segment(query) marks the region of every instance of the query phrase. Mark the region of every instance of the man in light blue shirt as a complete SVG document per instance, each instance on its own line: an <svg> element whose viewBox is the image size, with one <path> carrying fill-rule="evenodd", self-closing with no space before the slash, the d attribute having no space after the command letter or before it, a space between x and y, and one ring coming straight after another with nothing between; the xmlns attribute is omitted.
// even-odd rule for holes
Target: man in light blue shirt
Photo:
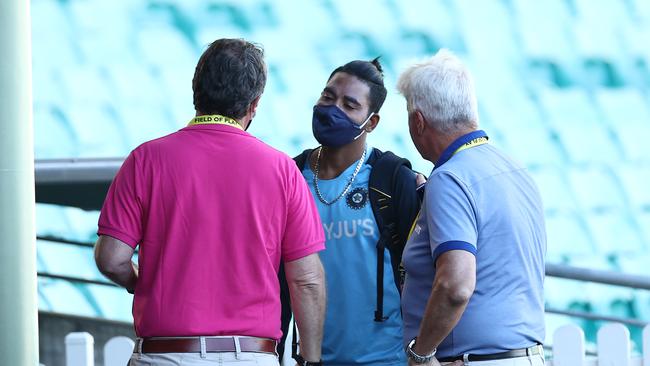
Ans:
<svg viewBox="0 0 650 366"><path fill-rule="evenodd" d="M490 360L490 365L543 365L542 342L545 336L543 291L546 238L542 204L537 188L526 170L489 144L487 134L478 129L477 103L471 78L463 64L450 52L443 50L427 61L411 67L400 76L397 89L406 97L409 116L409 130L414 144L424 158L434 163L435 167L426 185L423 205L406 247L403 259L407 275L403 292L404 342L410 365L437 365L448 361L463 366Z"/></svg>

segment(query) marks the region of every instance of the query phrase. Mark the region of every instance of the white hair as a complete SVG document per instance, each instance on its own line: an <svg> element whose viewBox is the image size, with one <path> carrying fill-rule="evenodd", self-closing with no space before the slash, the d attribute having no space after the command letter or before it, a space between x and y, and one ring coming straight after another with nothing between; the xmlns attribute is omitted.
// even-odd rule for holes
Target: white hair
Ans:
<svg viewBox="0 0 650 366"><path fill-rule="evenodd" d="M408 113L418 110L422 113L429 125L437 131L446 134L465 130L469 128L474 129L478 128L478 112L477 101L473 81L469 71L457 56L447 49L441 49L434 56L427 60L409 67L400 75L397 85L397 90L406 98Z"/></svg>

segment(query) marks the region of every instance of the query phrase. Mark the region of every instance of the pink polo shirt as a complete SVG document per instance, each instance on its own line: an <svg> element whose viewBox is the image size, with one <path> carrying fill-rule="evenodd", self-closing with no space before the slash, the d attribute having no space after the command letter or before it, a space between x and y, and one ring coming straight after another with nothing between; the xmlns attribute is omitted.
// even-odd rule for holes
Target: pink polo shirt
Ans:
<svg viewBox="0 0 650 366"><path fill-rule="evenodd" d="M280 260L292 261L324 249L323 229L311 194L294 161L286 155L270 147L249 134L232 126L199 124L184 128L177 132L141 145L128 156L109 189L100 217L98 234L114 237L133 247L139 246L139 278L134 296L133 313L136 334L141 337L162 336L220 335L237 335L280 338L280 290L277 276Z"/></svg>

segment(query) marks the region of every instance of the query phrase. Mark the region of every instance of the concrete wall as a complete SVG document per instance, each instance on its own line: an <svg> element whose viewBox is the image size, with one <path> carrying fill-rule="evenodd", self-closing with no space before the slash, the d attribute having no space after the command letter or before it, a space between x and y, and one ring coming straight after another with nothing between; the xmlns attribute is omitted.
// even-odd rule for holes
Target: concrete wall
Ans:
<svg viewBox="0 0 650 366"><path fill-rule="evenodd" d="M92 318L88 318L44 312L39 312L39 347L40 363L46 366L65 366L65 348L64 339L66 335L72 332L88 332L95 338L95 366L103 366L103 347L110 338L121 335L135 339L135 335L132 324L128 323L115 322Z"/></svg>

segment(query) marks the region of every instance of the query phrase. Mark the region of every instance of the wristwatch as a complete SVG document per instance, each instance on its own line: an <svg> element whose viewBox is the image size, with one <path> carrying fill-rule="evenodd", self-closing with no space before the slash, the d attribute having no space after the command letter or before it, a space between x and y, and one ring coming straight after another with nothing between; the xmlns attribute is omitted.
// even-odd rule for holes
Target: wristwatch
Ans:
<svg viewBox="0 0 650 366"><path fill-rule="evenodd" d="M315 362L306 361L300 354L296 354L294 357L295 361L297 362L299 366L323 366L323 364L322 360Z"/></svg>
<svg viewBox="0 0 650 366"><path fill-rule="evenodd" d="M423 364L428 362L433 359L437 351L437 348L434 348L430 354L426 355L420 355L413 351L412 349L416 342L417 336L410 341L405 350L407 357L412 360L417 364Z"/></svg>

